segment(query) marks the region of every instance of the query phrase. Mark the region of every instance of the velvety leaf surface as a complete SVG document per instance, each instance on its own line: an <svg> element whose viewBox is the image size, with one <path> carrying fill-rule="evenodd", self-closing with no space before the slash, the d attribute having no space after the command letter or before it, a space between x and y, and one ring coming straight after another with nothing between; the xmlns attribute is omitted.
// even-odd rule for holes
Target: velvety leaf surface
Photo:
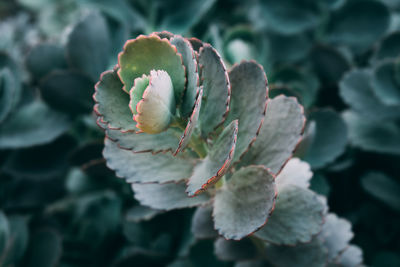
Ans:
<svg viewBox="0 0 400 267"><path fill-rule="evenodd" d="M262 166L249 166L236 171L232 176L215 196L213 215L215 223L215 227L221 235L228 239L233 239L238 240L252 233L264 225L274 207L276 194L276 190L273 175L267 169Z"/></svg>
<svg viewBox="0 0 400 267"><path fill-rule="evenodd" d="M177 53L176 47L171 45L169 41L165 39L161 39L157 35L145 36L142 35L135 39L129 41L125 43L123 51L119 55L118 60L120 68L118 74L124 84L123 89L128 93L134 84L134 80L144 74L148 75L151 70L163 70L167 72L171 79L174 88L175 102L179 104L184 91L185 79L185 71L182 60L182 56Z"/></svg>
<svg viewBox="0 0 400 267"><path fill-rule="evenodd" d="M393 179L380 172L369 172L363 176L361 180L361 184L364 190L372 196L381 201L390 207L395 210L400 211L400 184Z"/></svg>
<svg viewBox="0 0 400 267"><path fill-rule="evenodd" d="M212 216L212 211L213 207L212 206L208 206L204 207L198 207L195 212L192 219L191 230L196 239L211 239L217 237L218 235L217 231L214 228L214 224Z"/></svg>
<svg viewBox="0 0 400 267"><path fill-rule="evenodd" d="M57 110L73 114L88 113L91 111L93 104L92 100L93 84L90 78L77 72L67 71L56 71L45 77L39 85L43 98L49 106Z"/></svg>
<svg viewBox="0 0 400 267"><path fill-rule="evenodd" d="M374 70L372 80L372 87L373 91L379 99L381 101L386 105L400 105L400 83L396 80L395 75L395 62L391 61L387 61L377 66Z"/></svg>
<svg viewBox="0 0 400 267"><path fill-rule="evenodd" d="M193 164L190 160L174 157L168 153L161 153L153 155L152 153L134 153L131 151L122 149L118 147L118 144L108 139L105 142L105 148L103 152L104 157L107 161L107 166L116 171L116 175L120 177L125 178L127 182L132 183L164 182L177 181L190 177L193 168Z"/></svg>
<svg viewBox="0 0 400 267"><path fill-rule="evenodd" d="M231 92L230 88L231 88L227 71L225 66L218 52L211 46L205 43L204 46L200 49L199 56L200 75L203 88L203 98L200 115L199 116L199 124L201 131L203 137L207 137L211 132L223 122L228 111Z"/></svg>
<svg viewBox="0 0 400 267"><path fill-rule="evenodd" d="M315 122L316 127L315 132L310 145L302 158L310 164L313 169L321 168L332 162L344 152L347 142L347 127L341 116L334 111L329 109L322 109L311 113L308 117L308 123Z"/></svg>
<svg viewBox="0 0 400 267"><path fill-rule="evenodd" d="M49 43L42 43L32 48L27 57L26 61L26 65L31 74L37 79L41 79L48 74L53 70L60 69L65 69L67 65L64 53L64 48L60 45Z"/></svg>
<svg viewBox="0 0 400 267"><path fill-rule="evenodd" d="M398 141L400 137L400 128L394 122L388 121L383 121L379 122L375 121L371 121L351 111L345 111L342 115L348 126L349 132L349 140L351 144L364 150L369 151L392 154L396 155L400 154L400 145Z"/></svg>
<svg viewBox="0 0 400 267"><path fill-rule="evenodd" d="M321 231L324 220L323 214L326 207L317 199L317 195L310 190L291 185L288 185L281 189L278 186L278 196L276 202L274 211L265 226L255 233L255 236L274 244L283 245L294 245L298 243L303 243L310 242L313 236Z"/></svg>
<svg viewBox="0 0 400 267"><path fill-rule="evenodd" d="M277 175L275 180L278 191L279 191L285 187L290 185L294 185L305 189L309 187L311 178L313 175L309 164L297 158L291 158L284 167L278 175Z"/></svg>
<svg viewBox="0 0 400 267"><path fill-rule="evenodd" d="M237 161L249 148L254 141L261 127L265 114L268 94L267 85L267 78L262 67L254 61L244 61L239 64L234 66L229 72L229 76L231 84L232 95L231 100L231 108L225 123L226 125L233 120L238 119L240 124L234 158L233 162Z"/></svg>
<svg viewBox="0 0 400 267"><path fill-rule="evenodd" d="M210 150L206 158L196 165L188 183L187 192L189 196L193 196L207 189L211 185L217 182L227 171L232 161L235 152L238 130L238 121L234 120L228 125L220 135Z"/></svg>
<svg viewBox="0 0 400 267"><path fill-rule="evenodd" d="M236 261L254 259L257 255L257 249L254 243L248 238L243 239L238 241L232 240L227 240L221 237L215 241L214 246L215 253L217 257L221 260L226 261Z"/></svg>
<svg viewBox="0 0 400 267"><path fill-rule="evenodd" d="M340 90L340 94L344 102L357 112L369 119L382 120L380 119L399 118L400 116L400 106L386 106L375 96L371 87L371 74L364 70L352 70L345 75L342 79L339 84Z"/></svg>
<svg viewBox="0 0 400 267"><path fill-rule="evenodd" d="M106 22L102 15L96 11L88 15L74 27L68 38L66 46L67 61L72 67L77 69L88 75L95 81L97 80L101 72L107 68L108 63L108 56L111 51L111 41Z"/></svg>
<svg viewBox="0 0 400 267"><path fill-rule="evenodd" d="M40 101L35 101L22 107L10 117L6 124L1 127L0 134L0 148L19 148L48 143L54 140L69 128L70 122L65 115L61 114L50 109L43 103Z"/></svg>
<svg viewBox="0 0 400 267"><path fill-rule="evenodd" d="M155 209L164 210L168 210L184 208L198 206L202 205L208 202L209 198L208 194L204 194L191 198L186 195L185 190L185 185L184 181L179 183L153 184L132 184L132 190L133 188L135 198L143 205L148 206Z"/></svg>
<svg viewBox="0 0 400 267"><path fill-rule="evenodd" d="M352 267L361 266L363 261L363 253L361 249L357 246L353 245L351 245L346 248L344 252L340 255L338 260L335 260L339 263L332 265L335 266Z"/></svg>
<svg viewBox="0 0 400 267"><path fill-rule="evenodd" d="M283 165L292 154L301 137L305 121L303 113L303 109L293 97L278 96L268 102L266 116L259 134L255 143L248 153L243 158L243 164L258 164L263 165L271 170L272 173L278 173Z"/></svg>
<svg viewBox="0 0 400 267"><path fill-rule="evenodd" d="M128 222L137 222L146 221L150 220L156 216L161 213L161 211L144 206L140 205L136 205L128 210L125 217Z"/></svg>
<svg viewBox="0 0 400 267"><path fill-rule="evenodd" d="M364 50L383 35L389 27L390 17L389 11L383 3L373 0L361 1L363 2L354 1L348 2L333 14L328 25L328 29L329 39L334 43L339 43L350 46L356 53L361 51L356 49Z"/></svg>
<svg viewBox="0 0 400 267"><path fill-rule="evenodd" d="M186 88L181 108L182 116L187 117L191 115L199 91L198 87L200 82L196 57L195 53L189 41L181 36L175 35L170 41L172 45L176 46L177 50L182 56L183 63L185 67L186 71L186 80L187 78Z"/></svg>

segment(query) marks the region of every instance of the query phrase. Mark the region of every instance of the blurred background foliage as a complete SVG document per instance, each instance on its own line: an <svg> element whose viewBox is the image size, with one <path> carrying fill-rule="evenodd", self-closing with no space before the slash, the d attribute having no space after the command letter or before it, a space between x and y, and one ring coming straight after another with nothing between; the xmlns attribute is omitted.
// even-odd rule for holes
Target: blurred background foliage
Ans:
<svg viewBox="0 0 400 267"><path fill-rule="evenodd" d="M139 206L133 198L130 187L108 170L102 157L103 135L95 123L92 114L93 87L101 72L113 67L125 41L138 35L165 30L210 42L220 52L229 67L244 59L254 59L263 65L269 80L270 98L282 94L296 96L304 106L308 120L304 138L295 155L310 163L313 171L312 189L326 196L332 211L352 222L355 235L353 242L364 250L365 264L375 266L400 266L400 1L396 0L259 0L192 0L188 1L168 0L7 0L0 3L0 266L166 266L189 266L182 258L189 258L193 266L231 266L232 263L220 261L214 255L213 240L194 241L190 231L193 209L164 213Z"/></svg>

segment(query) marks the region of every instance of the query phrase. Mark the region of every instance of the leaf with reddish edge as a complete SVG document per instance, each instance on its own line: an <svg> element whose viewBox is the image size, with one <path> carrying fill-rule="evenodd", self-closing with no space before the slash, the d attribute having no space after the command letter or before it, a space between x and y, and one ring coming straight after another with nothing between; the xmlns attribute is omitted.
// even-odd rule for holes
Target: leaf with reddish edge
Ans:
<svg viewBox="0 0 400 267"><path fill-rule="evenodd" d="M299 187L307 189L310 185L310 181L313 175L309 164L297 158L291 158L283 168L276 178L276 183L278 191L283 188L289 185L295 185Z"/></svg>
<svg viewBox="0 0 400 267"><path fill-rule="evenodd" d="M184 189L186 184L182 181L183 182L176 183L156 184L158 183L150 184L132 184L132 190L133 188L135 198L143 205L148 206L155 209L164 210L169 210L192 207L203 205L207 203L210 199L208 194L203 194L199 196L191 198L186 195Z"/></svg>
<svg viewBox="0 0 400 267"><path fill-rule="evenodd" d="M199 78L197 62L195 53L190 42L186 39L176 34L170 41L170 43L176 46L177 50L182 56L183 62L186 69L186 74L187 82L183 98L181 109L182 116L185 118L189 116L192 112L199 90Z"/></svg>
<svg viewBox="0 0 400 267"><path fill-rule="evenodd" d="M159 32L154 32L154 34L155 34L161 38L161 39L165 38L169 40L176 35L174 35L174 34L168 31L163 31Z"/></svg>
<svg viewBox="0 0 400 267"><path fill-rule="evenodd" d="M192 46L195 51L198 52L200 51L200 48L202 48L204 44L202 41L197 38L193 37L192 38L188 38L188 39Z"/></svg>
<svg viewBox="0 0 400 267"><path fill-rule="evenodd" d="M93 96L95 102L94 111L102 120L103 124L107 125L108 128L125 132L133 131L137 131L131 110L129 108L130 97L122 89L123 85L118 76L116 70L112 71L111 70L105 72L101 75L100 80L95 86L95 92Z"/></svg>
<svg viewBox="0 0 400 267"><path fill-rule="evenodd" d="M239 165L245 166L247 164L258 164L263 165L271 170L272 173L277 174L292 155L297 145L301 139L305 123L304 111L303 108L294 97L287 97L282 95L268 101L267 112L262 127L255 143L248 153L245 154Z"/></svg>
<svg viewBox="0 0 400 267"><path fill-rule="evenodd" d="M135 39L130 40L125 43L123 50L118 57L119 67L118 74L124 84L123 89L128 93L134 84L134 80L144 74L148 75L151 70L163 70L167 72L171 78L174 90L175 99L176 103L180 103L182 95L184 91L185 81L185 69L182 60L182 56L177 51L176 47L172 45L167 39L162 39L155 34L148 36L141 35Z"/></svg>
<svg viewBox="0 0 400 267"><path fill-rule="evenodd" d="M238 240L253 233L265 224L272 211L274 208L276 196L276 188L274 180L274 175L267 169L263 166L253 166L255 165L242 168L233 173L233 175L224 185L221 190L217 192L215 197L213 214L215 226L219 233L227 239L231 239Z"/></svg>
<svg viewBox="0 0 400 267"><path fill-rule="evenodd" d="M109 168L115 171L117 176L125 179L129 183L142 183L159 182L161 183L174 181L174 182L182 180L190 176L194 165L193 160L174 157L168 153L160 153L154 155L150 153L134 153L128 150L124 150L118 147L118 144L106 138L103 154Z"/></svg>
<svg viewBox="0 0 400 267"><path fill-rule="evenodd" d="M292 185L288 185L283 188L278 188L278 196L277 198L274 212L269 219L267 224L254 234L256 237L274 244L281 245L294 245L298 243L303 243L311 241L312 237L321 231L324 220L325 205L317 199L317 195L312 191Z"/></svg>
<svg viewBox="0 0 400 267"><path fill-rule="evenodd" d="M193 234L197 239L212 239L218 236L217 232L214 228L214 223L212 217L212 206L210 205L211 206L201 207L197 208L197 209L192 218L191 231Z"/></svg>
<svg viewBox="0 0 400 267"><path fill-rule="evenodd" d="M225 122L226 125L233 120L238 119L241 126L238 133L238 138L233 162L238 161L251 146L254 142L261 128L264 119L267 106L268 90L267 83L267 78L262 66L253 61L242 61L241 63L233 66L229 73L229 77L231 84L232 95L231 100L231 108Z"/></svg>
<svg viewBox="0 0 400 267"><path fill-rule="evenodd" d="M187 190L186 190L189 196L194 196L204 191L211 185L217 182L227 171L233 158L236 145L238 129L238 121L234 120L228 125L220 135L206 157L196 166L193 173L188 182Z"/></svg>
<svg viewBox="0 0 400 267"><path fill-rule="evenodd" d="M230 97L231 93L231 88L227 71L225 66L218 52L209 44L204 44L199 53L199 61L201 82L203 86L203 98L202 105L199 117L199 124L203 138L205 138L224 122L229 110Z"/></svg>
<svg viewBox="0 0 400 267"><path fill-rule="evenodd" d="M179 142L178 147L175 152L174 155L176 155L186 147L190 140L197 123L200 111L202 97L203 93L203 89L201 88L196 100L195 105L193 109L192 114L190 117L184 132Z"/></svg>
<svg viewBox="0 0 400 267"><path fill-rule="evenodd" d="M145 90L149 84L149 77L143 73L142 77L139 77L134 80L134 85L130 91L130 99L129 106L131 110L132 114L136 115L137 111L136 107L142 98Z"/></svg>

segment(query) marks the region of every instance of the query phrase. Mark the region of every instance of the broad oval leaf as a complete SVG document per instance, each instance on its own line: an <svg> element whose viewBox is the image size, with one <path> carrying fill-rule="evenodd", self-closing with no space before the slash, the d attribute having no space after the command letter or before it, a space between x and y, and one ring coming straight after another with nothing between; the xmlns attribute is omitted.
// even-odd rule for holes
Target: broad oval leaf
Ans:
<svg viewBox="0 0 400 267"><path fill-rule="evenodd" d="M305 189L309 188L311 179L313 175L309 164L297 158L291 158L283 168L277 176L275 181L277 186L278 192L282 189L287 186L294 185Z"/></svg>
<svg viewBox="0 0 400 267"><path fill-rule="evenodd" d="M372 87L373 91L378 98L386 105L393 106L393 105L400 106L400 83L396 79L395 66L395 62L391 61L387 61L376 66L373 72L372 81Z"/></svg>
<svg viewBox="0 0 400 267"><path fill-rule="evenodd" d="M395 31L397 32L394 32L382 39L378 47L375 52L373 59L374 61L378 61L386 59L392 59L398 57L400 54L400 31Z"/></svg>
<svg viewBox="0 0 400 267"><path fill-rule="evenodd" d="M0 70L0 123L4 121L10 114L14 108L16 103L16 98L19 98L19 93L17 88L16 87L16 81L10 70L11 69L5 68Z"/></svg>
<svg viewBox="0 0 400 267"><path fill-rule="evenodd" d="M215 183L225 174L229 167L234 156L236 145L238 129L238 121L234 120L228 125L220 135L210 150L206 158L196 165L192 174L188 181L187 192L189 196L194 196L207 189L211 185Z"/></svg>
<svg viewBox="0 0 400 267"><path fill-rule="evenodd" d="M211 206L202 207L198 207L195 212L192 218L191 231L194 236L198 239L211 239L217 237L218 235L217 231L214 228L214 224L212 216L212 206L210 205Z"/></svg>
<svg viewBox="0 0 400 267"><path fill-rule="evenodd" d="M213 215L215 223L215 227L221 235L228 239L238 240L254 232L265 224L275 205L276 191L274 180L274 176L263 166L248 166L235 172L232 176L216 194L214 202L214 206Z"/></svg>

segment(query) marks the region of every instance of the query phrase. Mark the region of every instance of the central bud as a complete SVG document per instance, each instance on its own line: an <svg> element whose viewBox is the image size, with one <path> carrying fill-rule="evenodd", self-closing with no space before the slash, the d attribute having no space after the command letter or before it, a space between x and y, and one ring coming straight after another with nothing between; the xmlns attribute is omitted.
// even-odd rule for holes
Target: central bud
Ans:
<svg viewBox="0 0 400 267"><path fill-rule="evenodd" d="M149 75L143 75L134 80L134 84L130 91L130 101L129 105L133 115L133 120L137 123L136 126L140 131L151 134L157 134L167 129L171 123L175 115L176 105L174 94L174 88L170 77L166 71L162 70L151 70Z"/></svg>

